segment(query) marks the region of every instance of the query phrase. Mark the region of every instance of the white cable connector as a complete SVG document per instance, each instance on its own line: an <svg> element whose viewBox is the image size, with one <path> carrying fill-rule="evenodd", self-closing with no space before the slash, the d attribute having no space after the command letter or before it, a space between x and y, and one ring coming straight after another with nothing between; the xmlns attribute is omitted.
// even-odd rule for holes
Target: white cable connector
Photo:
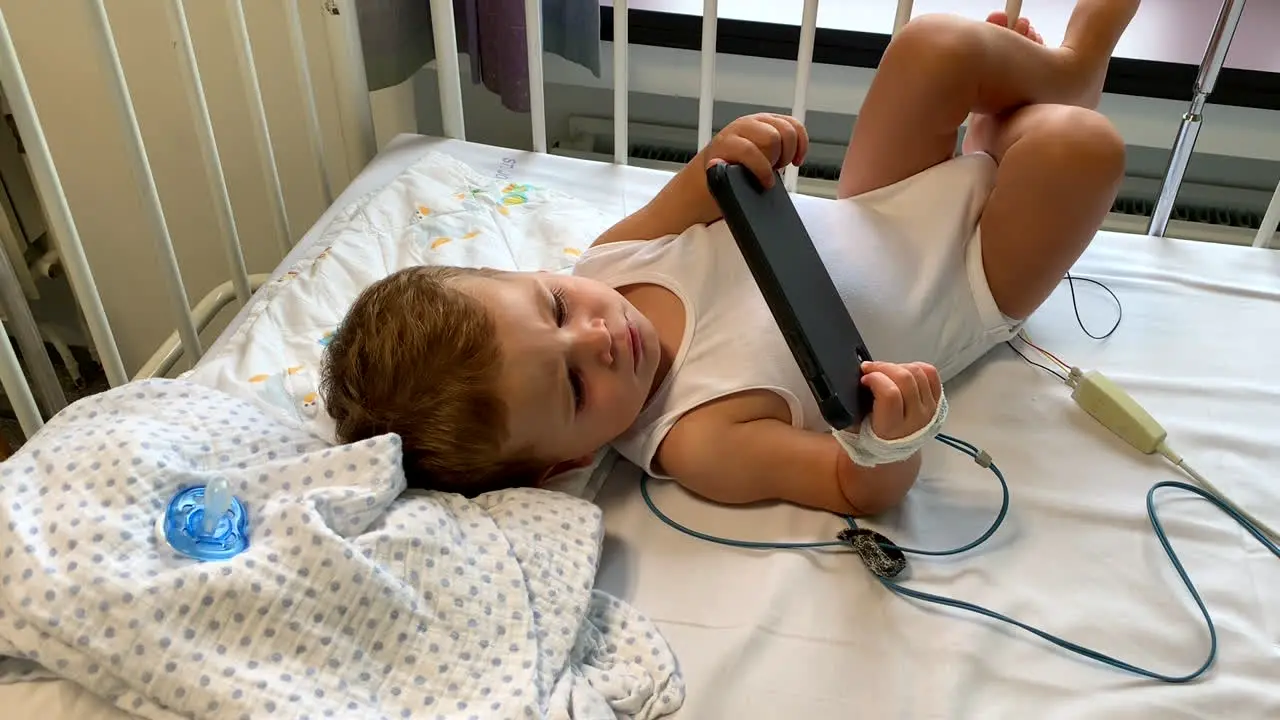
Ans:
<svg viewBox="0 0 1280 720"><path fill-rule="evenodd" d="M1083 376L1082 372L1078 367L1071 367L1065 382L1069 387L1076 388L1079 384Z"/></svg>
<svg viewBox="0 0 1280 720"><path fill-rule="evenodd" d="M1073 388L1072 397L1081 408L1114 433L1144 454L1154 454L1167 437L1166 430L1127 393L1107 377L1096 371L1082 373L1073 367L1067 383Z"/></svg>
<svg viewBox="0 0 1280 720"><path fill-rule="evenodd" d="M1167 431L1123 389L1104 375L1096 371L1083 372L1073 367L1068 375L1067 384L1073 388L1072 397L1080 407L1101 424L1139 451L1148 455L1158 453L1184 472L1204 489L1215 496L1275 541L1280 542L1280 534L1266 524L1237 505L1192 467L1166 443Z"/></svg>

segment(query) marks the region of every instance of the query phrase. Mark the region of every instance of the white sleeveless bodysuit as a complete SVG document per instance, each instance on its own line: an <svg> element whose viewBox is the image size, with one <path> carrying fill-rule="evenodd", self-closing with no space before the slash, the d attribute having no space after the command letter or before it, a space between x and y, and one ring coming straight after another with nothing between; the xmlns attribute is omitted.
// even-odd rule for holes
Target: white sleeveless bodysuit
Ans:
<svg viewBox="0 0 1280 720"><path fill-rule="evenodd" d="M855 198L837 201L797 196L794 202L873 359L900 362L923 361L936 365L945 382L1018 329L1001 314L990 294L982 268L978 220L994 178L995 163L984 155L958 157L894 185ZM685 309L685 333L667 377L628 431L612 443L621 455L657 477L652 460L662 440L682 414L718 398L748 389L770 389L788 402L793 426L824 432L829 430L725 223L719 222L655 240L615 242L590 248L575 265L573 274L597 279L615 288L645 283L665 287L679 298Z"/></svg>

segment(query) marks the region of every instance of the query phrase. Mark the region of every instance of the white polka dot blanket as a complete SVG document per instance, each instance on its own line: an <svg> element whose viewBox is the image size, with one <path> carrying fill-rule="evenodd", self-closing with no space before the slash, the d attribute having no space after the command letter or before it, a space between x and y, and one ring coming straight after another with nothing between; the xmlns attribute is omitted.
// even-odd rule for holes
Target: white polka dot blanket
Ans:
<svg viewBox="0 0 1280 720"><path fill-rule="evenodd" d="M0 468L0 683L54 675L67 678L142 718L609 718L657 718L677 710L685 689L671 650L654 625L627 605L593 588L602 534L599 508L566 494L524 489L491 493L472 500L441 493L406 493L398 439L391 435L335 448L301 424L214 389L176 379L133 383L81 401L63 411ZM198 561L176 551L166 539L161 519L176 492L223 477L248 516L248 549L226 560Z"/></svg>

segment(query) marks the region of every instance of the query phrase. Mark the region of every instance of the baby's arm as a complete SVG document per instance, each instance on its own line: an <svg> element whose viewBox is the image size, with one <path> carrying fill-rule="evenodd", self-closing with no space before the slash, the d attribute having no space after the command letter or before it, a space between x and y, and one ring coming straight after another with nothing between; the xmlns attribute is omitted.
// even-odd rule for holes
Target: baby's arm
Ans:
<svg viewBox="0 0 1280 720"><path fill-rule="evenodd" d="M832 434L799 429L777 417L761 417L753 403L728 403L697 409L679 420L660 447L659 460L663 470L688 489L713 501L729 504L744 504L777 499L808 507L858 516L879 514L899 504L915 482L921 463L919 451L898 462L868 466L856 465ZM870 425L878 437L888 440L910 436L930 424L942 398L942 387L935 368L926 364L867 363L863 380L875 397Z"/></svg>
<svg viewBox="0 0 1280 720"><path fill-rule="evenodd" d="M694 225L711 223L721 218L721 212L706 184L705 172L712 163L725 162L744 165L767 187L774 183L774 171L790 164L801 164L809 147L805 128L795 118L767 113L761 113L737 119L728 125L679 172L664 187L648 204L605 231L592 245L629 240L648 240L681 233Z"/></svg>
<svg viewBox="0 0 1280 720"><path fill-rule="evenodd" d="M691 415L679 421L665 440L661 459L664 470L687 489L714 502L735 505L777 500L830 512L860 516L881 514L899 504L913 484L921 467L919 453L899 463L869 467L856 466L832 435L801 429L776 419L761 419L737 423L719 422L714 415Z"/></svg>

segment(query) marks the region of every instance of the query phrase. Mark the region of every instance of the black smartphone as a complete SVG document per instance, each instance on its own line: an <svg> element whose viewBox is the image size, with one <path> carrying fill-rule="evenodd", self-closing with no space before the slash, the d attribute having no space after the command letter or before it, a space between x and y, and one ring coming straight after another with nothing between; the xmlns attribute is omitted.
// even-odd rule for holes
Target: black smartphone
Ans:
<svg viewBox="0 0 1280 720"><path fill-rule="evenodd" d="M707 170L707 183L724 216L725 221L793 355L827 424L839 431L860 424L871 409L872 395L862 383L861 363L872 358L779 176L768 190L742 165L718 163Z"/></svg>

